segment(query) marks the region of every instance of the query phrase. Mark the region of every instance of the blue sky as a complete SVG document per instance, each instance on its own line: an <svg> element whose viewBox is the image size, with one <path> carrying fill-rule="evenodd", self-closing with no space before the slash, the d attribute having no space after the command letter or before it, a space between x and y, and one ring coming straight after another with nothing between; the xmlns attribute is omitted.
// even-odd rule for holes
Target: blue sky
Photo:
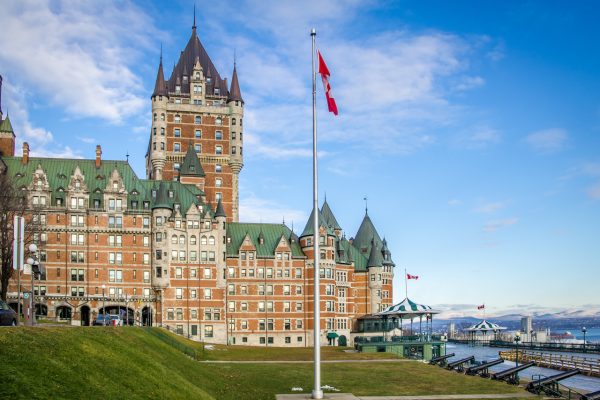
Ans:
<svg viewBox="0 0 600 400"><path fill-rule="evenodd" d="M512 1L506 2L451 1L264 1L212 1L209 8L198 1L197 20L199 36L223 77L231 75L235 50L241 88L246 104L245 164L240 180L242 221L285 222L301 231L309 214L311 201L311 121L310 28L316 27L318 44L331 72L331 85L341 114L337 118L327 112L321 87L318 92L321 200L324 193L348 237L354 236L364 214L364 196L368 196L369 213L380 234L387 237L397 267L395 301L404 296L403 269L421 277L408 288L412 299L448 310L447 315L475 314L475 305L485 303L490 314L517 311L552 310L600 305L600 96L600 56L596 50L600 32L596 21L600 6L595 2ZM150 126L150 101L162 42L167 72L187 41L191 31L193 2L25 1L3 1L0 17L0 73L4 76L3 111L10 114L19 142L28 141L35 155L93 158L95 144L101 144L105 159L123 159L127 151L138 176L144 176L144 158Z"/></svg>

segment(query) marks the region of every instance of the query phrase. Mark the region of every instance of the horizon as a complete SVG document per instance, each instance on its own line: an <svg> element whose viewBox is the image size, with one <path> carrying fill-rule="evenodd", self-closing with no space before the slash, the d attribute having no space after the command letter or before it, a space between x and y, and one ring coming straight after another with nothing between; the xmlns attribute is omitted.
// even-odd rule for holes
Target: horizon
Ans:
<svg viewBox="0 0 600 400"><path fill-rule="evenodd" d="M199 37L223 78L231 76L235 56L242 94L246 102L245 165L240 178L240 222L285 223L299 233L306 223L311 209L310 28L317 27L317 44L331 72L330 83L341 115L328 114L322 87L317 88L320 176L320 205L325 197L349 239L357 232L368 200L369 215L382 238L386 237L395 263L394 304L404 299L404 270L420 278L409 283L409 298L419 303L446 308L448 313L476 314L480 303L493 315L550 310L593 309L600 316L600 304L595 285L600 279L598 233L600 222L600 56L592 51L600 34L594 20L600 6L592 2L561 8L561 3L519 2L504 4L369 1L313 2L299 4L292 2L225 2L195 9ZM156 0L81 4L25 1L6 1L0 21L6 32L0 39L0 73L3 77L2 112L9 114L17 136L16 155L23 141L29 141L32 156L93 158L96 143L102 146L103 158L129 161L139 178L144 178L144 156L150 131L150 99L162 46L166 75L191 34L193 1L167 3Z"/></svg>

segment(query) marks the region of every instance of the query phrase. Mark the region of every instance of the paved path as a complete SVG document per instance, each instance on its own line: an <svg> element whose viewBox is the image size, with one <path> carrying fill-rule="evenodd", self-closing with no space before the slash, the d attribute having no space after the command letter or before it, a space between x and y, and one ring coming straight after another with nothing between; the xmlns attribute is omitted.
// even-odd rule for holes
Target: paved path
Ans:
<svg viewBox="0 0 600 400"><path fill-rule="evenodd" d="M293 361L277 360L269 360L265 361L261 360L248 360L244 361L228 360L204 360L200 362L206 363L225 364L254 364L258 363L263 364L311 364L314 362L311 360L297 360ZM366 363L381 362L388 363L411 362L415 362L414 360L402 359L367 359L361 360L344 359L340 360L322 360L321 363Z"/></svg>
<svg viewBox="0 0 600 400"><path fill-rule="evenodd" d="M365 396L357 397L349 393L327 393L324 395L324 399L341 400L435 400L488 399L497 399L518 398L537 397L529 392L522 392L520 393L498 394L472 394L442 395L408 396ZM289 400L310 399L310 393L304 394L282 394L276 395L276 400Z"/></svg>

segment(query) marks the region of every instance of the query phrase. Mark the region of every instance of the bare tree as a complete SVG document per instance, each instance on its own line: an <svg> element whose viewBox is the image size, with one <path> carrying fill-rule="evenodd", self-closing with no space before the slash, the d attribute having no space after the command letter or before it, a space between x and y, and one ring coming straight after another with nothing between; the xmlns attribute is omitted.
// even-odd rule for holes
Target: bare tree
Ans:
<svg viewBox="0 0 600 400"><path fill-rule="evenodd" d="M16 215L23 216L25 213L27 205L26 192L17 188L13 179L7 171L5 166L1 164L0 169L0 267L0 298L5 301L7 297L9 282L13 274L13 243L14 239L13 226L13 220Z"/></svg>

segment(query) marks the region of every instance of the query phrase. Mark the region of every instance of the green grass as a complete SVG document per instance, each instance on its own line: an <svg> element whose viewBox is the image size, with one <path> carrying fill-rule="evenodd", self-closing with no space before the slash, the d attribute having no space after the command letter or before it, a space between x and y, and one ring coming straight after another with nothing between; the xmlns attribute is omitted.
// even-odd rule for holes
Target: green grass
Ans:
<svg viewBox="0 0 600 400"><path fill-rule="evenodd" d="M3 376L0 386L0 398L104 399L119 398L135 399L148 398L181 399L185 398L230 400L237 399L274 399L276 393L291 393L291 387L301 387L308 393L312 385L312 364L306 364L222 364L197 362L182 352L182 346L174 347L171 338L165 340L160 329L156 335L139 328L83 327L79 328L47 327L27 328L26 327L0 329L0 354ZM517 393L523 390L502 383L462 375L418 362L380 363L375 360L368 363L327 363L322 365L322 383L356 395L395 395ZM226 350L212 350L213 357L223 359L239 358L289 360L305 359L312 349L248 348L233 347ZM333 357L348 357L337 349L323 349L323 354ZM188 348L198 348L199 344L177 337L177 342Z"/></svg>

